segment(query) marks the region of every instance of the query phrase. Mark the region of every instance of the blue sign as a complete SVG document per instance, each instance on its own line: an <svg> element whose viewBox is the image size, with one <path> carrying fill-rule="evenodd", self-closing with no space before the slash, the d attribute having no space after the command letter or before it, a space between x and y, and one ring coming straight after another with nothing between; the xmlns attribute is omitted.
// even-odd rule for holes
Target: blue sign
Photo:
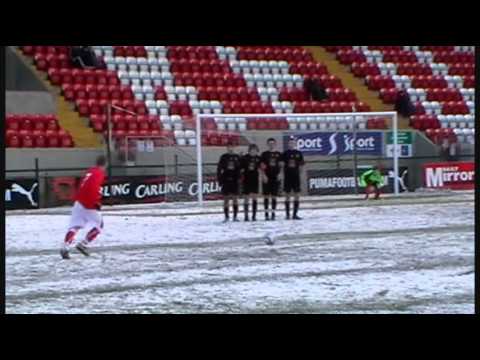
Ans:
<svg viewBox="0 0 480 360"><path fill-rule="evenodd" d="M317 132L313 133L294 134L297 142L297 149L305 155L321 155L325 156L334 155L346 155L353 154L354 142L354 134L351 132ZM383 132L357 132L356 137L356 151L358 155L382 155L383 149ZM285 150L288 145L288 140L291 135L286 135L284 139Z"/></svg>

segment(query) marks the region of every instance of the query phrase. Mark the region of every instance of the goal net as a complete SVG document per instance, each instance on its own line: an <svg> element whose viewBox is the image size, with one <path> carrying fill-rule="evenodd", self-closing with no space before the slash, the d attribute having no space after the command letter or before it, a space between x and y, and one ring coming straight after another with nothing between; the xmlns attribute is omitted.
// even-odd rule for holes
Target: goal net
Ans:
<svg viewBox="0 0 480 360"><path fill-rule="evenodd" d="M249 144L257 144L261 153L267 150L267 141L272 138L276 140L276 150L280 152L287 150L289 139L294 138L296 142L296 148L303 153L306 164L301 175L302 187L302 196L353 194L365 194L365 188L361 186L359 179L362 173L376 165L384 175L383 192L398 194L406 188L399 169L399 159L401 152L398 142L397 112L364 112L360 113L275 114L196 114L195 130L196 134L196 159L197 181L200 187L210 183L215 177L217 163L221 155L226 152L226 146L230 143L235 145L235 153L242 155L247 154ZM204 192L198 192L197 198L200 205L205 201Z"/></svg>
<svg viewBox="0 0 480 360"><path fill-rule="evenodd" d="M168 116L168 122L163 117L143 115L139 115L127 109L112 105L107 111L107 124L105 134L105 140L110 166L107 196L106 204L134 204L197 201L197 181L196 172L197 164L196 160L194 123L193 118L188 130L184 128L186 124L175 116ZM219 189L213 192L218 197Z"/></svg>
<svg viewBox="0 0 480 360"><path fill-rule="evenodd" d="M109 183L110 203L144 203L197 201L201 205L204 201L221 199L221 188L217 180L217 165L221 155L225 153L227 144L236 144L235 152L241 155L247 154L249 144L256 144L261 153L267 150L267 141L272 138L276 140L276 150L282 152L286 150L291 136L295 139L297 149L303 153L306 164L301 175L302 196L353 194L363 194L365 190L359 181L360 174L374 166L379 166L384 176L383 192L398 194L405 189L404 168L399 168L399 158L403 151L398 145L397 115L393 112L314 114L198 114L191 118L176 116L153 117L135 114L127 109L113 107L108 109L106 139L111 167ZM149 128L142 134L142 127Z"/></svg>

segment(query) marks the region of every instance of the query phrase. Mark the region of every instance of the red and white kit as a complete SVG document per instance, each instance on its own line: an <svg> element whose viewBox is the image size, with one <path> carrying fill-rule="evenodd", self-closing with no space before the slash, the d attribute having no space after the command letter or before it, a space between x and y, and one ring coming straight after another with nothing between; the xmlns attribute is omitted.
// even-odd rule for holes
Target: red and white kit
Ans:
<svg viewBox="0 0 480 360"><path fill-rule="evenodd" d="M101 191L105 178L105 171L100 167L94 167L89 169L85 176L82 180L76 195L74 205L72 211L68 232L64 241L64 248L68 250L70 246L74 243L76 234L80 229L85 228L90 229L81 244L87 246L98 237L103 227L103 221L100 212L102 195Z"/></svg>

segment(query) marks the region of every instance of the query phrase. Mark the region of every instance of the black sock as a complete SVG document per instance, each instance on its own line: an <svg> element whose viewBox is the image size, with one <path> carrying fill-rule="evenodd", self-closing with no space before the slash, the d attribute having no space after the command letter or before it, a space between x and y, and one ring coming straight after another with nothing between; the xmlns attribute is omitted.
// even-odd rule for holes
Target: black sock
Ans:
<svg viewBox="0 0 480 360"><path fill-rule="evenodd" d="M227 205L228 206L224 206L224 209L225 219L229 219L229 206Z"/></svg>
<svg viewBox="0 0 480 360"><path fill-rule="evenodd" d="M298 213L299 207L299 200L295 200L294 203L294 217L296 217Z"/></svg>
<svg viewBox="0 0 480 360"><path fill-rule="evenodd" d="M256 219L257 207L257 200L253 200L252 207L252 219Z"/></svg>
<svg viewBox="0 0 480 360"><path fill-rule="evenodd" d="M249 204L250 203L246 202L244 204L244 211L245 219L248 219L249 215L248 212L249 214Z"/></svg>
<svg viewBox="0 0 480 360"><path fill-rule="evenodd" d="M269 216L269 200L267 197L265 200L264 198L264 201L265 215L267 219Z"/></svg>
<svg viewBox="0 0 480 360"><path fill-rule="evenodd" d="M275 219L275 215L277 215L275 213L277 205L277 200L276 198L272 198L272 219Z"/></svg>
<svg viewBox="0 0 480 360"><path fill-rule="evenodd" d="M238 211L238 204L234 204L233 208L234 218L235 219L237 219Z"/></svg>
<svg viewBox="0 0 480 360"><path fill-rule="evenodd" d="M290 201L288 200L285 201L285 205L286 215L288 219L290 216Z"/></svg>

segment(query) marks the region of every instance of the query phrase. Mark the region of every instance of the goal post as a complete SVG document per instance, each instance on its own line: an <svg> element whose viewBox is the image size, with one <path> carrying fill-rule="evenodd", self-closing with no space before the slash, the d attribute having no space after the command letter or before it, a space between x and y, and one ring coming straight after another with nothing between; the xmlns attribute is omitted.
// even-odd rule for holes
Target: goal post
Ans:
<svg viewBox="0 0 480 360"><path fill-rule="evenodd" d="M376 143L375 147L381 146L381 154L377 157L384 158L384 143L385 131L392 132L393 141L392 168L394 178L392 186L393 193L398 196L400 192L398 179L399 179L398 119L398 118L397 112L351 112L347 113L294 113L254 114L197 114L195 123L196 137L196 157L197 179L198 188L202 190L204 182L205 150L209 144L204 144L205 133L213 133L223 135L235 134L242 137L245 141L245 145L258 142L258 138L262 137L262 129L249 126L253 123L263 124L270 119L283 123L282 128L270 129L283 138L292 135L296 138L301 138L306 144L309 140L309 135L327 133L333 135L328 139L320 139L331 144L334 140L342 149L337 149L335 144L335 151L329 151L333 153L343 151L342 155L347 153L352 166L353 177L357 188L358 169L362 168L357 162L365 159L358 160L358 157L365 154L360 147L367 140L361 137L369 132L382 133L381 145ZM198 191L198 203L201 207L204 203L204 196L202 191ZM373 122L373 129L366 128L369 121ZM285 146L280 146L279 151L283 151ZM376 122L380 121L381 125L375 126Z"/></svg>

